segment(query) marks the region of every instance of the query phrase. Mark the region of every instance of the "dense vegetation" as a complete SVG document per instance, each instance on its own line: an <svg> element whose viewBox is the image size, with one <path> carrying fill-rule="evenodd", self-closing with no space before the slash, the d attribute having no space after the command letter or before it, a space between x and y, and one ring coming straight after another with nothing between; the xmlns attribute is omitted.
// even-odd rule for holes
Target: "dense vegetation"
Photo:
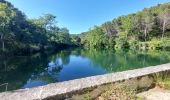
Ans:
<svg viewBox="0 0 170 100"><path fill-rule="evenodd" d="M0 53L7 53L11 52L15 54L22 53L28 54L30 53L48 50L55 50L69 47L74 46L78 46L82 45L86 48L121 48L144 49L164 49L162 48L170 49L170 41L169 37L170 29L170 3L160 4L156 6L150 8L146 8L142 11L132 14L125 16L121 16L105 23L100 26L96 26L92 28L87 32L85 32L79 35L70 35L68 28L60 28L55 24L57 24L56 20L56 16L50 14L46 14L35 19L28 19L24 13L20 11L16 8L10 3L4 0L0 0Z"/></svg>
<svg viewBox="0 0 170 100"><path fill-rule="evenodd" d="M64 48L74 45L72 41L77 41L74 37L69 35L69 30L66 28L60 28L57 26L56 25L56 16L50 14L46 14L36 19L29 19L20 11L16 8L10 3L4 0L0 0L0 52L3 53L8 52L19 53L29 53L47 50L52 50Z"/></svg>
<svg viewBox="0 0 170 100"><path fill-rule="evenodd" d="M170 48L170 40L169 36L170 30L170 3L166 3L164 4L160 4L156 6L150 8L146 8L142 11L132 14L126 15L128 16L121 16L103 24L100 26L96 26L87 32L81 34L81 43L85 45L85 47L92 48L124 48L143 49L159 49L166 48L166 49Z"/></svg>

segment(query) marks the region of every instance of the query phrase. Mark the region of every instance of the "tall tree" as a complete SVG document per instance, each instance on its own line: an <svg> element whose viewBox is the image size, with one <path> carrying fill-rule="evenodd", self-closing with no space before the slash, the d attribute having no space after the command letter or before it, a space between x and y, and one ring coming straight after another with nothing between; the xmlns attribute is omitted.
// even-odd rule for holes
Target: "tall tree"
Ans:
<svg viewBox="0 0 170 100"><path fill-rule="evenodd" d="M144 34L145 42L147 39L148 33L152 31L154 23L154 17L150 15L150 13L149 12L145 12L141 23L142 23L142 27L143 29L142 30Z"/></svg>
<svg viewBox="0 0 170 100"><path fill-rule="evenodd" d="M105 22L107 23L102 24L102 28L105 34L110 37L115 36L118 34L118 25L115 21L114 23L110 22Z"/></svg>
<svg viewBox="0 0 170 100"><path fill-rule="evenodd" d="M165 9L162 13L158 14L160 15L158 16L160 21L162 33L162 38L163 38L168 25L170 25L170 9Z"/></svg>
<svg viewBox="0 0 170 100"><path fill-rule="evenodd" d="M65 44L69 44L70 40L69 30L66 28L61 28L59 31L58 35L59 37L58 36L59 41L58 39L59 43Z"/></svg>
<svg viewBox="0 0 170 100"><path fill-rule="evenodd" d="M9 31L9 27L12 22L12 20L16 15L16 13L6 4L8 3L0 3L0 23L1 21L0 26L0 35L1 39L2 51L5 51L5 42L7 38L11 36L10 32Z"/></svg>

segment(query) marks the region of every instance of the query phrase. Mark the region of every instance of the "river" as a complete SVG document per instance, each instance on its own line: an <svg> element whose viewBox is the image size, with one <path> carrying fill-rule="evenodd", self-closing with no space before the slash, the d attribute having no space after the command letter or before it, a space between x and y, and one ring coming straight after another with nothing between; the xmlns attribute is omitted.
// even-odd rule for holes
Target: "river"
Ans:
<svg viewBox="0 0 170 100"><path fill-rule="evenodd" d="M66 81L74 79L82 78L90 76L99 75L109 73L122 71L140 68L145 67L162 64L170 62L170 52L162 51L131 51L133 50L124 51L116 50L118 51L112 50L98 50L92 49L94 50L74 49L68 49L70 50L65 50L61 51L51 54L43 54L41 53L30 56L24 56L4 57L0 57L0 84L7 83L9 84L1 86L0 87L0 92L6 91L6 89L9 91L19 89L28 88L45 85L51 83Z"/></svg>

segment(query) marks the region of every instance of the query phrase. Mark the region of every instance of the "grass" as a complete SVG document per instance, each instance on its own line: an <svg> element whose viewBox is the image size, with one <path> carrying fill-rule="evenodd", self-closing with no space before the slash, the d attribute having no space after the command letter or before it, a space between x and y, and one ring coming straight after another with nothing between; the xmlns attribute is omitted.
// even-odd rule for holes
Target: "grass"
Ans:
<svg viewBox="0 0 170 100"><path fill-rule="evenodd" d="M114 84L109 84L101 86L92 91L86 91L84 94L80 95L75 95L75 96L70 99L72 100L136 100L136 89L134 88L132 89L130 85L130 87L125 84L121 83L116 83Z"/></svg>
<svg viewBox="0 0 170 100"><path fill-rule="evenodd" d="M154 74L155 85L158 87L165 89L170 89L170 76L169 72L164 72L162 73L158 73Z"/></svg>
<svg viewBox="0 0 170 100"><path fill-rule="evenodd" d="M109 86L111 87L105 92L100 95L96 100L136 100L136 89L128 88L130 87L126 84L121 83L119 84L114 85L114 84Z"/></svg>

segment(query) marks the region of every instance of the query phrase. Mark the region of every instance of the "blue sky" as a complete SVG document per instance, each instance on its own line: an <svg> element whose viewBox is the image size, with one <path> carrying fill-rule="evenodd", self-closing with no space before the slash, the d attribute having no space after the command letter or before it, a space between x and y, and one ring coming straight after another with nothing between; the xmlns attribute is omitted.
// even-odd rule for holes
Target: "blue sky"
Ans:
<svg viewBox="0 0 170 100"><path fill-rule="evenodd" d="M150 7L156 5L160 3L170 2L170 0L6 0L11 2L14 6L18 8L26 14L28 18L36 18L42 15L43 14L50 13L57 16L58 26L65 27L69 29L71 34L75 34L83 32L88 31L89 28L94 26L95 25L99 25L106 21L109 21L121 15L127 15L127 14L136 12L143 9L143 8Z"/></svg>

